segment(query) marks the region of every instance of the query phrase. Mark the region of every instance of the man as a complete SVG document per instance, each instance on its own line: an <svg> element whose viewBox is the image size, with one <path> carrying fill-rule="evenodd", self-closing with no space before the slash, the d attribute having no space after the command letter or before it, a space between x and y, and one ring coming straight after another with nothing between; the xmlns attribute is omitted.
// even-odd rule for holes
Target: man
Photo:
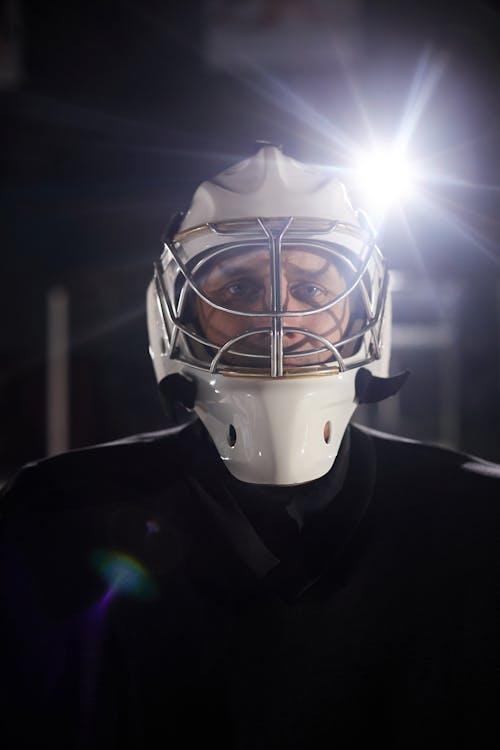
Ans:
<svg viewBox="0 0 500 750"><path fill-rule="evenodd" d="M498 741L496 699L495 539L498 527L499 468L475 458L371 432L349 424L358 403L388 397L402 385L406 375L387 377L390 345L390 305L387 268L364 216L352 209L343 187L315 168L298 163L267 145L257 154L198 187L189 211L174 222L147 294L150 353L172 426L164 432L66 454L25 468L10 485L3 499L2 576L6 606L2 635L4 734L14 748L44 743L63 748L148 748L152 746L242 748L364 747L378 742L389 748L487 747Z"/></svg>

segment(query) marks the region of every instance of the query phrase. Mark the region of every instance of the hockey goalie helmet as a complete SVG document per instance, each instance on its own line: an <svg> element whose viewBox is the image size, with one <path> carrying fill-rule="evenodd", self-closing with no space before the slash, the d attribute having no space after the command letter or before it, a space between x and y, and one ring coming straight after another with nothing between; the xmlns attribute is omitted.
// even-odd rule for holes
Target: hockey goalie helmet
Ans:
<svg viewBox="0 0 500 750"><path fill-rule="evenodd" d="M240 480L264 484L298 484L320 477L332 467L345 429L357 405L356 375L361 368L381 377L387 374L390 344L387 268L365 217L352 208L343 185L318 168L299 163L272 146L265 146L253 156L199 186L188 211L174 235L168 239L148 290L148 324L151 355L158 383L168 390L169 378L183 376L192 386L191 402L187 404L203 421L228 469Z"/></svg>

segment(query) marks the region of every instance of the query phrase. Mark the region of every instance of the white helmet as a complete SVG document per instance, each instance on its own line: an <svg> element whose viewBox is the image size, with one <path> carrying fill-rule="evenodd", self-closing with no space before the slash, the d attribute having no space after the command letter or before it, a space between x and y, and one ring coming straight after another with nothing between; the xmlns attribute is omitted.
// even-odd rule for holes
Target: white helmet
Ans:
<svg viewBox="0 0 500 750"><path fill-rule="evenodd" d="M241 481L273 485L292 485L311 481L325 474L333 466L345 430L359 401L378 400L396 391L402 379L379 380L387 375L390 351L390 317L387 268L365 217L352 208L343 185L318 168L299 163L268 144L251 157L198 186L190 208L167 241L148 290L147 305L150 352L159 386L202 420L229 471Z"/></svg>

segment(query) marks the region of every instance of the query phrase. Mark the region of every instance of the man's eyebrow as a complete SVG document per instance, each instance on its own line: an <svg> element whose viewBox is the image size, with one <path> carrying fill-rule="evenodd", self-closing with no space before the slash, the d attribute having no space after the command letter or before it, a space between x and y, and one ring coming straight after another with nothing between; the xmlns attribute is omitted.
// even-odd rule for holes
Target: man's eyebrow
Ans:
<svg viewBox="0 0 500 750"><path fill-rule="evenodd" d="M325 260L324 264L319 268L315 270L305 268L290 261L286 261L285 266L285 271L289 268L293 271L297 273L302 277L313 279L317 279L317 278L326 274L332 265L329 261Z"/></svg>
<svg viewBox="0 0 500 750"><path fill-rule="evenodd" d="M302 278L312 279L316 279L324 275L325 272L321 269L314 271L310 269L304 269L298 266L292 266L291 270Z"/></svg>
<svg viewBox="0 0 500 750"><path fill-rule="evenodd" d="M206 277L208 279L212 276L219 277L234 278L239 276L252 274L256 276L262 276L262 263L255 266L234 265L224 266L214 266L211 270L207 272Z"/></svg>
<svg viewBox="0 0 500 750"><path fill-rule="evenodd" d="M240 265L236 266L229 266L229 268L220 268L221 272L226 273L228 272L232 274L240 274L256 272L260 271L262 267L262 263L257 265L251 266Z"/></svg>

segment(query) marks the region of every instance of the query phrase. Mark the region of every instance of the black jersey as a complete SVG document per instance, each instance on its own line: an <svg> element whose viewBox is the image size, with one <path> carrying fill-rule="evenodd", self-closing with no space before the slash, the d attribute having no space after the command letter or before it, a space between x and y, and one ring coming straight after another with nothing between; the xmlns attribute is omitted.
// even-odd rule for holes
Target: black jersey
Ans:
<svg viewBox="0 0 500 750"><path fill-rule="evenodd" d="M275 488L245 484L231 477L196 423L186 427L72 452L25 467L3 493L1 563L2 606L1 661L2 747L103 748L190 748L213 745L220 749L361 747L381 742L385 748L481 748L498 746L497 570L500 470L496 465L453 452L351 426L331 473L299 487Z"/></svg>

